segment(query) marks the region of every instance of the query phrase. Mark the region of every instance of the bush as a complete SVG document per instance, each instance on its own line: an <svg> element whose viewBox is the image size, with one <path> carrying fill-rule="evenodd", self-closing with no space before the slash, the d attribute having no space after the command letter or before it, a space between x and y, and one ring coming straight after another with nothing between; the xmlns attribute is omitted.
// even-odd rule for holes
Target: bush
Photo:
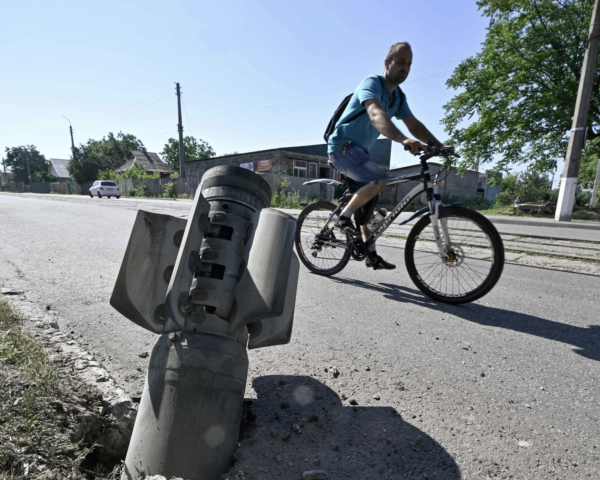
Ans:
<svg viewBox="0 0 600 480"><path fill-rule="evenodd" d="M552 201L555 197L554 191L552 189L547 175L532 169L530 169L517 175L508 175L501 180L501 193L495 198L495 206L500 207L513 204L516 197L518 196L521 203L539 203Z"/></svg>
<svg viewBox="0 0 600 480"><path fill-rule="evenodd" d="M137 164L133 164L130 168L125 171L121 173L116 173L110 170L98 171L97 175L97 179L102 180L132 179L146 180L147 179L160 179L160 172L155 172L151 174L147 172L141 165Z"/></svg>
<svg viewBox="0 0 600 480"><path fill-rule="evenodd" d="M299 203L309 203L313 200L310 200L306 197L301 197L299 191L293 190L290 193L289 189L290 183L289 179L285 177L281 177L279 184L272 195L271 206L275 208L301 209L304 207Z"/></svg>
<svg viewBox="0 0 600 480"><path fill-rule="evenodd" d="M177 194L175 188L175 183L171 182L164 185L163 184L164 196L166 197L175 199L177 198Z"/></svg>
<svg viewBox="0 0 600 480"><path fill-rule="evenodd" d="M36 171L38 172L33 172L32 177L32 182L40 183L49 182L55 182L59 179L58 178L44 171Z"/></svg>
<svg viewBox="0 0 600 480"><path fill-rule="evenodd" d="M136 197L148 197L150 196L150 192L147 183L147 181L142 181L137 187L130 190L129 196Z"/></svg>
<svg viewBox="0 0 600 480"><path fill-rule="evenodd" d="M591 192L587 191L582 191L577 194L576 199L576 204L579 206L589 206L591 202Z"/></svg>

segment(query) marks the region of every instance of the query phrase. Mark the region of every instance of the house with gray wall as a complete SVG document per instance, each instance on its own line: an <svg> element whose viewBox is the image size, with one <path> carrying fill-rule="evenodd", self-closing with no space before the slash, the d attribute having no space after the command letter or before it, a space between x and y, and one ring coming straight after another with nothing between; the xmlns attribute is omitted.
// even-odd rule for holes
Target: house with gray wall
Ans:
<svg viewBox="0 0 600 480"><path fill-rule="evenodd" d="M56 177L60 180L66 181L71 179L68 168L69 159L62 159L50 158L49 161L48 174L52 175Z"/></svg>

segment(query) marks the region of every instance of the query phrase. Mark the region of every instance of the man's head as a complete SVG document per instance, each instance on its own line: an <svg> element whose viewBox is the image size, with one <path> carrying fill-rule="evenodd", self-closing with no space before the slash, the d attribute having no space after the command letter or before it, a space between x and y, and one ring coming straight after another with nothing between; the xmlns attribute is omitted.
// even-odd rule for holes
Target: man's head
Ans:
<svg viewBox="0 0 600 480"><path fill-rule="evenodd" d="M411 47L408 42L398 42L391 46L385 60L385 71L384 75L387 80L395 84L399 84L405 81L410 71L413 56Z"/></svg>

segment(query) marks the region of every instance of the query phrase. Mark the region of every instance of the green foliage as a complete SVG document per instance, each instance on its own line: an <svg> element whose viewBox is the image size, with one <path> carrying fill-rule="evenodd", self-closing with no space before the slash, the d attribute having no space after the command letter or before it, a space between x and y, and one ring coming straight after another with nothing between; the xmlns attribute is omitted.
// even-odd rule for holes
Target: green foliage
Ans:
<svg viewBox="0 0 600 480"><path fill-rule="evenodd" d="M177 198L177 194L175 188L175 183L171 182L164 185L163 184L164 196L166 197L175 199Z"/></svg>
<svg viewBox="0 0 600 480"><path fill-rule="evenodd" d="M180 178L180 176L178 172L174 172L169 175L169 178L174 179Z"/></svg>
<svg viewBox="0 0 600 480"><path fill-rule="evenodd" d="M53 175L49 174L47 171L38 171L34 173L32 173L32 181L35 182L55 182L59 179Z"/></svg>
<svg viewBox="0 0 600 480"><path fill-rule="evenodd" d="M594 183L600 156L600 137L588 142L587 142L585 150L582 156L578 179L583 188L592 188Z"/></svg>
<svg viewBox="0 0 600 480"><path fill-rule="evenodd" d="M541 173L533 168L531 168L526 171L516 175L507 175L500 181L501 189L501 193L495 198L495 204L498 206L512 205L517 195L521 203L534 202L541 202L556 201L556 196L551 188L550 182L547 175Z"/></svg>
<svg viewBox="0 0 600 480"><path fill-rule="evenodd" d="M197 139L192 136L186 136L183 141L184 145L184 154L186 161L211 158L217 155L209 144L201 139ZM173 138L169 138L161 153L163 161L164 161L173 168L179 168L179 141Z"/></svg>
<svg viewBox="0 0 600 480"><path fill-rule="evenodd" d="M3 160L3 165L11 169L13 173L12 178L16 182L29 182L28 178L27 165L28 164L34 182L33 177L36 172L47 172L49 165L44 156L37 149L34 145L21 146L9 148L5 147L6 156Z"/></svg>
<svg viewBox="0 0 600 480"><path fill-rule="evenodd" d="M91 139L85 144L82 144L74 149L72 158L68 166L69 172L72 178L78 183L82 183L97 180L99 171L113 170L124 164L129 156L132 150L141 150L144 146L141 140L137 139L134 135L120 132L115 136L112 132L109 132L108 137L104 137L99 141Z"/></svg>
<svg viewBox="0 0 600 480"><path fill-rule="evenodd" d="M123 172L119 173L110 170L100 171L97 174L97 179L102 180L134 179L144 180L151 179L160 179L160 173L158 172L148 173L140 164L134 163L131 167Z"/></svg>
<svg viewBox="0 0 600 480"><path fill-rule="evenodd" d="M141 181L137 187L130 190L129 195L129 196L136 197L148 197L150 196L150 192L147 183L147 179Z"/></svg>
<svg viewBox="0 0 600 480"><path fill-rule="evenodd" d="M478 156L482 162L492 162L494 154L503 157L497 168L503 171L510 163L525 163L541 171L549 171L555 167L556 159L564 157L568 142L567 134L571 126L593 1L584 0L481 0L476 3L486 16L495 15L496 23L489 28L481 51L460 64L447 82L447 86L460 91L445 107L446 115L443 122L455 145L461 146L462 164L473 168ZM596 138L600 133L600 95L592 95L588 124L588 139ZM594 91L598 92L600 69L596 73ZM479 121L464 125L474 116L479 117Z"/></svg>
<svg viewBox="0 0 600 480"><path fill-rule="evenodd" d="M277 208L298 209L305 208L299 204L302 203L310 203L313 201L305 197L301 197L299 191L294 190L290 191L290 180L286 177L281 177L278 185L272 195L271 207Z"/></svg>
<svg viewBox="0 0 600 480"><path fill-rule="evenodd" d="M591 193L593 192L587 191L580 191L576 196L576 204L580 206L588 206L590 205L591 197Z"/></svg>

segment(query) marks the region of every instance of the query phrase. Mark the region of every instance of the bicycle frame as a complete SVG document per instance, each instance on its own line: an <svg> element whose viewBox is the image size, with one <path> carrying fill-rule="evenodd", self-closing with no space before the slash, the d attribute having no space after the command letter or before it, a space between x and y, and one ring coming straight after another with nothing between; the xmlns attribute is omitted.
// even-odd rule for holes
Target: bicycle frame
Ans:
<svg viewBox="0 0 600 480"><path fill-rule="evenodd" d="M435 194L433 188L427 184L431 181L427 160L433 155L427 154L420 157L421 173L390 178L387 185L391 185L416 180L422 180L421 184L412 189L384 219L381 223L370 235L364 244L367 251L393 222L404 210L410 202L423 193L427 194L428 206L421 209L408 219L399 224L403 225L424 214L429 211L434 236L438 251L442 258L448 259L447 251L452 247L446 221L439 219L440 206L443 206L439 195ZM326 228L334 215L341 211L350 200L354 194L347 194L342 200L324 226ZM341 186L341 182L329 179L317 179L304 184L322 183ZM442 231L440 236L440 226Z"/></svg>

